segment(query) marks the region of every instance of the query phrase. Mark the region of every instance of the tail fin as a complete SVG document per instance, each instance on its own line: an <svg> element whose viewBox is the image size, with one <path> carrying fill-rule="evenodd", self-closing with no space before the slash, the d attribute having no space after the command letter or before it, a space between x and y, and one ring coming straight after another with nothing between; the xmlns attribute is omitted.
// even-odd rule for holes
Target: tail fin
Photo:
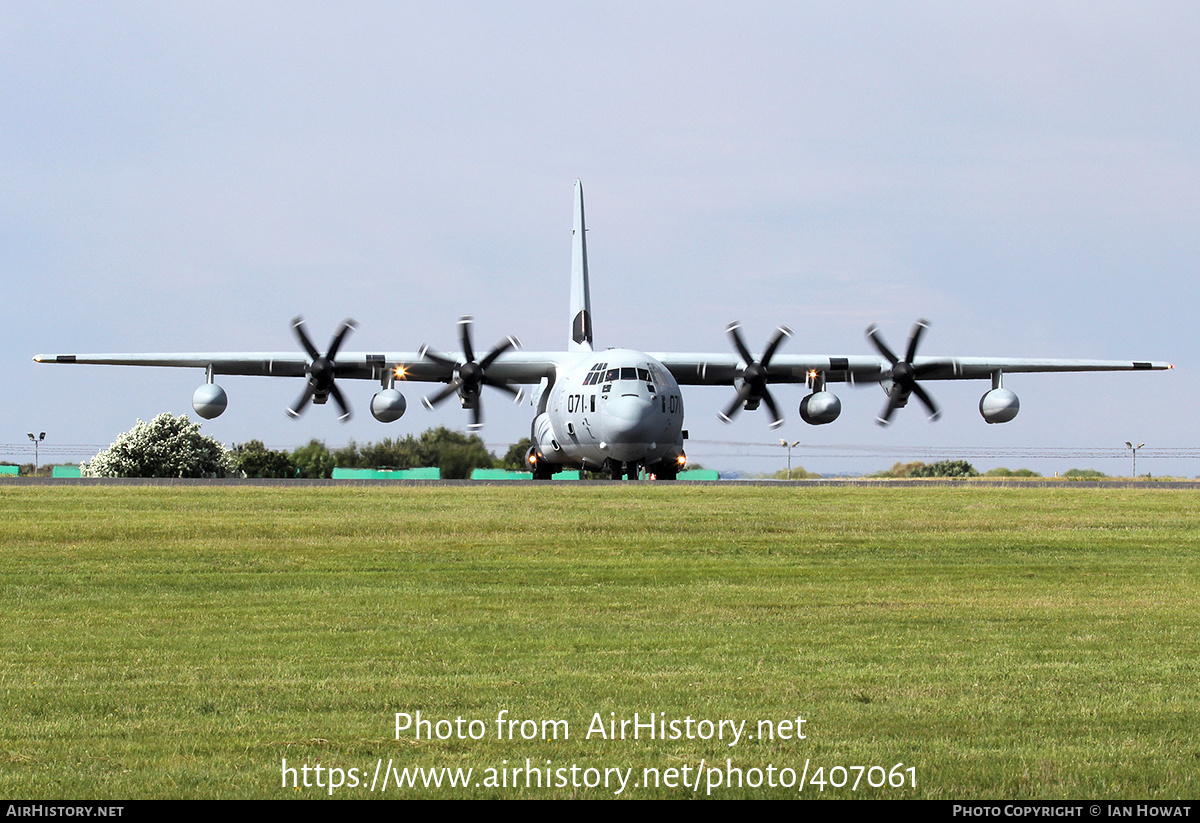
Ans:
<svg viewBox="0 0 1200 823"><path fill-rule="evenodd" d="M587 258L582 184L578 179L575 183L575 196L572 249L571 290L570 292L571 334L567 350L576 351L593 351L593 339Z"/></svg>

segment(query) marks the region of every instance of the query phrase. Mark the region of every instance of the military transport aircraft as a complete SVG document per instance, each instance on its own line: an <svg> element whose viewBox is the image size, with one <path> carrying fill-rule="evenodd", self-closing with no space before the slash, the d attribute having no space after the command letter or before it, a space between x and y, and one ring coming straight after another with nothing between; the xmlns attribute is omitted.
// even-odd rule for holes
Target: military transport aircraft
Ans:
<svg viewBox="0 0 1200 823"><path fill-rule="evenodd" d="M443 353L426 346L415 352L342 352L341 347L355 323L344 320L323 354L314 346L300 317L291 324L304 352L37 355L37 362L203 368L207 379L193 394L193 409L209 420L225 411L228 395L213 381L217 374L306 377L304 391L287 413L296 418L311 404L325 404L331 396L345 421L351 412L336 379L377 379L381 387L371 400L371 414L381 422L393 422L405 414L406 400L396 388L397 381L441 382L447 385L422 401L429 409L456 394L471 416L471 429L482 426L482 389L487 385L521 399L523 385L536 386L528 463L536 479L546 479L565 466L608 472L616 479L636 476L640 467L662 479L674 479L685 463L682 385L731 385L736 394L718 416L727 423L740 411L766 406L774 429L784 421L770 384L804 384L809 391L799 404L800 418L812 425L830 424L840 415L841 402L826 386L830 383L880 383L887 392L886 405L876 420L883 425L915 395L934 421L941 411L922 383L931 380L982 379L992 381L978 406L986 423L1010 422L1019 411L1018 397L1002 384L1005 373L1157 370L1173 368L1163 362L920 356L916 352L928 323L922 319L913 326L902 357L889 347L874 325L865 331L878 356L780 354L780 347L793 332L781 326L757 356L747 347L736 322L726 329L735 351L722 353L646 353L622 348L594 349L582 184L575 183L570 305L570 332L566 351L525 352L514 337L506 338L481 357L473 346L471 317L459 319L460 352Z"/></svg>

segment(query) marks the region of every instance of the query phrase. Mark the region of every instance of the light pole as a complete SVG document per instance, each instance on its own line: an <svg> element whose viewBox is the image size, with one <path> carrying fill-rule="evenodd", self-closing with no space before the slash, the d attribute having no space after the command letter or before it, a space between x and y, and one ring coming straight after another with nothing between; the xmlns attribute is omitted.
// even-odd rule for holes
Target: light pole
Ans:
<svg viewBox="0 0 1200 823"><path fill-rule="evenodd" d="M35 469L34 474L36 475L39 465L39 460L38 453L40 442L45 440L46 432L41 432L39 437L35 437L33 433L29 432L27 434L30 440L34 443L35 449Z"/></svg>
<svg viewBox="0 0 1200 823"><path fill-rule="evenodd" d="M800 441L795 441L790 443L786 440L780 439L780 445L787 449L787 478L790 482L791 476L791 449L799 445Z"/></svg>
<svg viewBox="0 0 1200 823"><path fill-rule="evenodd" d="M1131 450L1133 463L1133 477L1135 480L1137 476L1136 471L1136 452L1145 445L1144 443L1134 446L1130 441L1126 441L1126 446Z"/></svg>

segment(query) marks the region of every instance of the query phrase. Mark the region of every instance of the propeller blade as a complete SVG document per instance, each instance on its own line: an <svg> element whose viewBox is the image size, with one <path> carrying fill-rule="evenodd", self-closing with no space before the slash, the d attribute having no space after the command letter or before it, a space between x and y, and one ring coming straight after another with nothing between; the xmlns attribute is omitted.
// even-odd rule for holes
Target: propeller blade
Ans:
<svg viewBox="0 0 1200 823"><path fill-rule="evenodd" d="M487 385L498 389L504 391L514 397L516 403L523 399L524 394L523 390L515 388L504 382L494 379L485 377L482 382Z"/></svg>
<svg viewBox="0 0 1200 823"><path fill-rule="evenodd" d="M442 402L451 395L457 392L463 384L460 378L455 378L450 384L435 394L424 398L422 402L427 408L431 409Z"/></svg>
<svg viewBox="0 0 1200 823"><path fill-rule="evenodd" d="M500 355L509 350L520 346L520 341L516 338L510 336L496 346L479 364L481 369L485 369L491 365Z"/></svg>
<svg viewBox="0 0 1200 823"><path fill-rule="evenodd" d="M306 331L303 319L303 317L298 315L292 319L292 328L299 341L312 360L318 359L320 354L312 343Z"/></svg>
<svg viewBox="0 0 1200 823"><path fill-rule="evenodd" d="M760 360L755 360L753 355L746 345L740 332L741 325L736 320L727 326L726 331L744 365L740 377L741 385L733 401L718 415L718 419L728 423L740 408L744 408L747 402L762 400L766 403L772 416L771 428L777 428L783 424L783 419L768 389L770 362L784 339L792 335L792 330L785 326L778 327L768 343Z"/></svg>
<svg viewBox="0 0 1200 823"><path fill-rule="evenodd" d="M328 360L332 361L336 359L336 355L343 341L348 333L356 328L356 324L354 320L350 319L345 319L332 340L328 351L325 356Z"/></svg>
<svg viewBox="0 0 1200 823"><path fill-rule="evenodd" d="M792 337L792 330L786 326L782 326L777 329L775 334L770 341L759 364L766 370L772 357L782 341L786 338Z"/></svg>
<svg viewBox="0 0 1200 823"><path fill-rule="evenodd" d="M292 321L293 332L311 360L307 365L308 381L301 398L286 411L292 417L297 419L310 402L317 396L323 401L326 396L332 395L342 412L341 420L348 420L351 415L349 407L335 382L338 366L335 358L347 335L357 327L353 319L344 320L332 338L328 352L324 356L315 348L308 333L302 316L297 315Z"/></svg>
<svg viewBox="0 0 1200 823"><path fill-rule="evenodd" d="M456 361L441 353L431 349L428 345L423 344L418 353L424 358L430 360L451 370L451 373L459 365Z"/></svg>
<svg viewBox="0 0 1200 823"><path fill-rule="evenodd" d="M878 351L894 366L899 362L899 358L894 354L884 341L878 331L878 326L873 324L867 328L866 333L867 338L873 343Z"/></svg>
<svg viewBox="0 0 1200 823"><path fill-rule="evenodd" d="M458 322L463 361L455 361L422 345L420 352L421 356L449 369L454 378L447 387L432 396L424 398L422 402L429 410L457 391L462 398L464 407L470 409L472 416L471 429L481 428L483 418L481 406L480 392L483 385L488 385L502 390L514 396L518 402L523 396L523 391L518 391L501 380L487 377L486 370L505 352L520 346L520 341L511 335L499 343L480 360L476 361L472 341L473 317L463 315Z"/></svg>
<svg viewBox="0 0 1200 823"><path fill-rule="evenodd" d="M772 417L772 421L770 425L770 429L776 429L780 427L784 424L784 420L769 390L764 389L762 397L763 402L767 405Z"/></svg>
<svg viewBox="0 0 1200 823"><path fill-rule="evenodd" d="M301 396L292 407L287 409L287 413L294 419L299 418L302 413L307 407L314 393L314 388L311 382L307 383Z"/></svg>
<svg viewBox="0 0 1200 823"><path fill-rule="evenodd" d="M914 360L917 348L920 340L925 330L929 328L929 321L920 318L914 325L910 333L905 360L910 363Z"/></svg>
<svg viewBox="0 0 1200 823"><path fill-rule="evenodd" d="M744 383L735 396L734 400L718 415L718 419L726 423L731 422L733 417L741 410L745 402L750 396L753 390L750 385Z"/></svg>
<svg viewBox="0 0 1200 823"><path fill-rule="evenodd" d="M930 325L929 320L919 319L912 327L906 346L905 359L899 360L879 334L878 326L873 324L867 328L866 335L882 356L890 362L891 367L879 375L880 384L891 380L892 385L888 392L888 401L884 411L875 419L880 425L887 426L895 410L906 405L910 396L915 394L929 411L929 419L934 422L940 418L941 413L937 404L919 382L923 376L936 372L948 364L941 362L927 362L917 366L913 363L923 335Z"/></svg>
<svg viewBox="0 0 1200 823"><path fill-rule="evenodd" d="M472 362L475 360L471 341L471 328L473 324L473 317L469 316L461 316L458 322L463 353L466 362Z"/></svg>
<svg viewBox="0 0 1200 823"><path fill-rule="evenodd" d="M888 401L883 412L876 418L876 422L881 426L887 426L895 410L904 405L907 401L907 397L900 387L896 385L889 396Z"/></svg>
<svg viewBox="0 0 1200 823"><path fill-rule="evenodd" d="M930 395L918 384L915 383L912 388L912 393L918 397L926 407L930 413L929 418L930 421L935 421L939 419L941 415L941 411Z"/></svg>
<svg viewBox="0 0 1200 823"><path fill-rule="evenodd" d="M339 388L334 383L330 389L330 393L342 413L338 419L342 422L348 422L351 417L351 412Z"/></svg>
<svg viewBox="0 0 1200 823"><path fill-rule="evenodd" d="M753 357L743 341L739 331L740 327L740 323L736 321L729 324L726 330L734 344L735 347L744 362L748 365L754 362Z"/></svg>

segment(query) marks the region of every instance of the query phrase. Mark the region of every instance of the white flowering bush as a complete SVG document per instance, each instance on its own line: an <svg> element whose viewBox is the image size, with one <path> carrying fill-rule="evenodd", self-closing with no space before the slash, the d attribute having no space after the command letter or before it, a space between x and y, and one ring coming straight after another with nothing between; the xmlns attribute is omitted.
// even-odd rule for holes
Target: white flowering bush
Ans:
<svg viewBox="0 0 1200 823"><path fill-rule="evenodd" d="M169 477L188 478L225 477L234 471L231 459L223 444L200 433L200 424L191 422L186 415L176 417L164 412L148 423L139 419L133 429L119 436L109 447L81 465L81 474L86 477Z"/></svg>

